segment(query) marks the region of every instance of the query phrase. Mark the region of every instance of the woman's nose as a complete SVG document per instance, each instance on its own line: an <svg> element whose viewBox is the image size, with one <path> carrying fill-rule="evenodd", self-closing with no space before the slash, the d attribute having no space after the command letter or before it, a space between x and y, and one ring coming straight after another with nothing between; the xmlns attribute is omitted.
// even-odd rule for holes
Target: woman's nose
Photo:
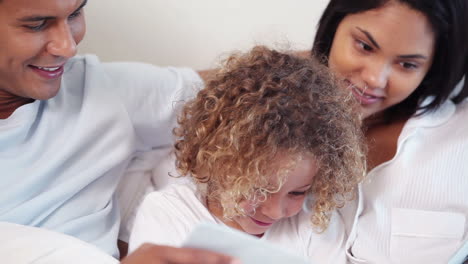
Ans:
<svg viewBox="0 0 468 264"><path fill-rule="evenodd" d="M361 75L362 80L369 88L374 89L385 89L387 85L391 71L391 67L388 63L384 62L375 62L366 64L362 70Z"/></svg>

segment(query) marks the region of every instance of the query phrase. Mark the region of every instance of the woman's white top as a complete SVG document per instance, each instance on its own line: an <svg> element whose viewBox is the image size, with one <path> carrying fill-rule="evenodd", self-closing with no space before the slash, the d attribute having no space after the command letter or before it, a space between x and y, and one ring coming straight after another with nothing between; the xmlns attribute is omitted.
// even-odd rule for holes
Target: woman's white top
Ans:
<svg viewBox="0 0 468 264"><path fill-rule="evenodd" d="M369 172L367 181L359 188L359 201L341 211L346 222L348 234L347 248L348 262L353 263L446 263L450 258L468 239L467 228L468 206L468 100L457 106L450 102L445 103L439 110L419 117L411 118L405 125L398 140L397 152L393 159L378 166Z"/></svg>

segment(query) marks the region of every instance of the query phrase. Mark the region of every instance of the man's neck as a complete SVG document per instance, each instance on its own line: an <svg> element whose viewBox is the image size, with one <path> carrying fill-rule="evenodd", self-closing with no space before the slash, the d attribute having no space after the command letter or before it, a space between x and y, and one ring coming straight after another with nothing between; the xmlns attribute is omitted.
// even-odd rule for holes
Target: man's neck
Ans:
<svg viewBox="0 0 468 264"><path fill-rule="evenodd" d="M24 105L30 103L34 102L34 99L29 98L25 98L17 96L14 96L10 94L6 94L0 93L0 119L6 119L11 116L15 110Z"/></svg>

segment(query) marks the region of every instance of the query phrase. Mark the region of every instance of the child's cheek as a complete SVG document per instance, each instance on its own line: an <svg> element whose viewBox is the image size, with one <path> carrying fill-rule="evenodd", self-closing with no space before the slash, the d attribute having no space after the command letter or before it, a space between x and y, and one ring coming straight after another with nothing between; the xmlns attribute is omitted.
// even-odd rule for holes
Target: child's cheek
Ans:
<svg viewBox="0 0 468 264"><path fill-rule="evenodd" d="M240 209L241 208L246 214L250 215L254 213L255 211L255 207L253 203L253 202L246 200L239 202Z"/></svg>
<svg viewBox="0 0 468 264"><path fill-rule="evenodd" d="M293 202L289 204L288 209L288 217L289 217L293 216L297 214L301 211L303 206L302 206L305 199L305 197L303 198L292 201Z"/></svg>

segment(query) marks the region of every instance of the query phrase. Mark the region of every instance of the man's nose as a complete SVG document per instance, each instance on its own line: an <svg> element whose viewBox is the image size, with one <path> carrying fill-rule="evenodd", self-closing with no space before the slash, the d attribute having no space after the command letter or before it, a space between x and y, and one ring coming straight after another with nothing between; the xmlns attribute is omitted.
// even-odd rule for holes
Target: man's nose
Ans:
<svg viewBox="0 0 468 264"><path fill-rule="evenodd" d="M50 40L47 46L47 51L51 54L55 56L63 57L68 58L73 57L77 52L77 44L75 40L71 29L68 23L64 21L65 22L59 22L50 32Z"/></svg>

